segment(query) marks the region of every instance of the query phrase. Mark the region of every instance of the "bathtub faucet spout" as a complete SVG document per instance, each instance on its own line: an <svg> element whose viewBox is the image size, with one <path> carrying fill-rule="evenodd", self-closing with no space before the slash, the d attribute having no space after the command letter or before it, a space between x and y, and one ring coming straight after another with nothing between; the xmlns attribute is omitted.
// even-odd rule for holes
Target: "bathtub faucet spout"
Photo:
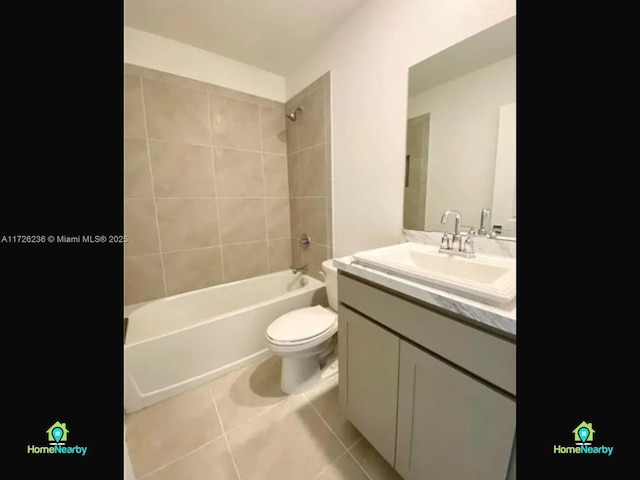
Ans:
<svg viewBox="0 0 640 480"><path fill-rule="evenodd" d="M296 274L300 272L304 274L306 274L308 270L308 269L306 265L302 265L304 266L298 267L291 266L292 273Z"/></svg>

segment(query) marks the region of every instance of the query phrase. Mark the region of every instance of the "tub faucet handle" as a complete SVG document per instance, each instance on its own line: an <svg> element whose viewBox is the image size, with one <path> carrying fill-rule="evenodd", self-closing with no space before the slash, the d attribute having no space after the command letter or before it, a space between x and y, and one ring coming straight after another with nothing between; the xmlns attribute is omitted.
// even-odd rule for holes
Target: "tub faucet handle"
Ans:
<svg viewBox="0 0 640 480"><path fill-rule="evenodd" d="M295 274L302 272L300 273L306 274L308 270L308 267L305 265L299 267L291 266L292 273Z"/></svg>

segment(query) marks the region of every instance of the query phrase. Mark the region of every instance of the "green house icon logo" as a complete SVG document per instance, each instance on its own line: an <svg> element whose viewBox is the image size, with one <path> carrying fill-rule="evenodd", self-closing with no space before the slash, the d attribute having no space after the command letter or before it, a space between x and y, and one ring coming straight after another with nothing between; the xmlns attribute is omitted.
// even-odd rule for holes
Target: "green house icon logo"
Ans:
<svg viewBox="0 0 640 480"><path fill-rule="evenodd" d="M578 425L573 431L574 435L574 440L578 443L583 444L593 441L593 435L595 431L592 426L592 423L588 423L584 421Z"/></svg>
<svg viewBox="0 0 640 480"><path fill-rule="evenodd" d="M57 420L53 425L46 430L48 441L53 444L60 444L66 442L67 438L68 430L66 427L66 423L62 423Z"/></svg>

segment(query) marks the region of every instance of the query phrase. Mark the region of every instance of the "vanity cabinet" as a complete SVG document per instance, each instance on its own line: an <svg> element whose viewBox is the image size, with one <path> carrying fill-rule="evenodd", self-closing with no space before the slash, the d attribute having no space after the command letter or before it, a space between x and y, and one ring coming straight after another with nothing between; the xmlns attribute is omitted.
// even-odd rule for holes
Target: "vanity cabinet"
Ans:
<svg viewBox="0 0 640 480"><path fill-rule="evenodd" d="M515 469L509 472L516 426L515 365L515 340L478 328L470 323L346 274L340 270L338 280L339 360L340 364L339 393L341 407L350 421L405 480L442 479L515 479Z"/></svg>

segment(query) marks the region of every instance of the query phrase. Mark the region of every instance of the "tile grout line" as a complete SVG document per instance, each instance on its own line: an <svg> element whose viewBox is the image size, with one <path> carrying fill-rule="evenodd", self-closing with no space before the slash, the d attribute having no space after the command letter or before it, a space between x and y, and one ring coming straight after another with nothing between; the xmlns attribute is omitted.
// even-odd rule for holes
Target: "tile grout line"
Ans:
<svg viewBox="0 0 640 480"><path fill-rule="evenodd" d="M146 105L142 77L139 77L140 90L145 133L145 140L147 152L147 156L152 190L152 195L154 208L156 228L158 238L160 259L165 297L168 295L168 290L162 245L160 228L159 225L157 201L155 189L155 184L151 159L151 152L146 111Z"/></svg>
<svg viewBox="0 0 640 480"><path fill-rule="evenodd" d="M265 235L267 243L267 249L266 253L267 263L267 273L271 273L270 257L269 252L269 223L267 218L268 214L267 204L267 200L266 191L267 193L266 185L265 162L263 149L264 149L262 134L262 126L261 109L258 105L258 124L259 134L260 152L262 167L263 200L265 220Z"/></svg>
<svg viewBox="0 0 640 480"><path fill-rule="evenodd" d="M238 429L244 426L248 423L261 416L265 414L278 406L288 399L290 397L285 397L276 403L266 408L262 411L255 415L243 421L237 425L231 428L227 433L228 434L235 432Z"/></svg>
<svg viewBox="0 0 640 480"><path fill-rule="evenodd" d="M351 451L354 447L364 439L364 438L361 434L361 437L357 440L347 449L347 453L356 464L362 471L369 480L373 480L372 478L367 471L360 463L355 457Z"/></svg>
<svg viewBox="0 0 640 480"><path fill-rule="evenodd" d="M207 389L213 402L217 417L223 432L223 436L232 461L233 466L237 476L238 480L242 480L239 470L236 463L234 455L231 448L227 437L227 433L222 420L214 395L210 388Z"/></svg>
<svg viewBox="0 0 640 480"><path fill-rule="evenodd" d="M225 283L225 279L224 258L222 244L221 224L219 210L219 203L217 177L215 169L213 130L211 111L211 104L212 100L210 96L210 92L207 92L207 111L209 122L210 144L211 142L210 148L211 160L214 178L215 200L216 207L215 208L216 219L218 228L218 239L220 246L221 275L222 283Z"/></svg>
<svg viewBox="0 0 640 480"><path fill-rule="evenodd" d="M325 420L315 407L312 402L309 398L305 392L303 395L311 407L316 413L325 425L333 434L340 444L345 450L345 453L348 454L369 480L373 480L359 462L355 458L351 453L350 450L352 448L363 438L362 436L356 441L348 448L329 424ZM343 454L336 459L327 466L323 471L330 466L334 464L341 458L345 455Z"/></svg>
<svg viewBox="0 0 640 480"><path fill-rule="evenodd" d="M212 138L211 144L192 143L187 141L181 141L150 138L145 138L128 135L124 135L123 138L137 140L146 140L154 142L175 144L199 147L209 147L213 149L218 148L216 149L229 150L250 153L265 153L268 155L286 157L288 153L268 152L263 152L260 150L253 150L227 146L215 145ZM308 150L322 145L328 142L324 142L313 146L304 148L303 150ZM207 110L211 110L209 106Z"/></svg>
<svg viewBox="0 0 640 480"><path fill-rule="evenodd" d="M156 473L184 459L194 453L202 449L220 439L224 436L224 432L218 436L208 441L173 460L139 477L136 477L136 480L143 480Z"/></svg>
<svg viewBox="0 0 640 480"><path fill-rule="evenodd" d="M229 246L246 245L265 242L265 240L254 240L256 241L238 242L234 242L228 243L221 245L217 244L186 248L177 250L172 250L164 252L146 253L134 255L125 255L124 258L129 258L151 256L155 255L179 253L205 249L219 248ZM285 236L280 237L275 237L268 240L288 240L292 237ZM313 242L311 242L317 245L323 245Z"/></svg>
<svg viewBox="0 0 640 480"><path fill-rule="evenodd" d="M330 463L314 476L313 479L314 480L318 478L325 472L349 453L345 451L338 457L332 462Z"/></svg>

